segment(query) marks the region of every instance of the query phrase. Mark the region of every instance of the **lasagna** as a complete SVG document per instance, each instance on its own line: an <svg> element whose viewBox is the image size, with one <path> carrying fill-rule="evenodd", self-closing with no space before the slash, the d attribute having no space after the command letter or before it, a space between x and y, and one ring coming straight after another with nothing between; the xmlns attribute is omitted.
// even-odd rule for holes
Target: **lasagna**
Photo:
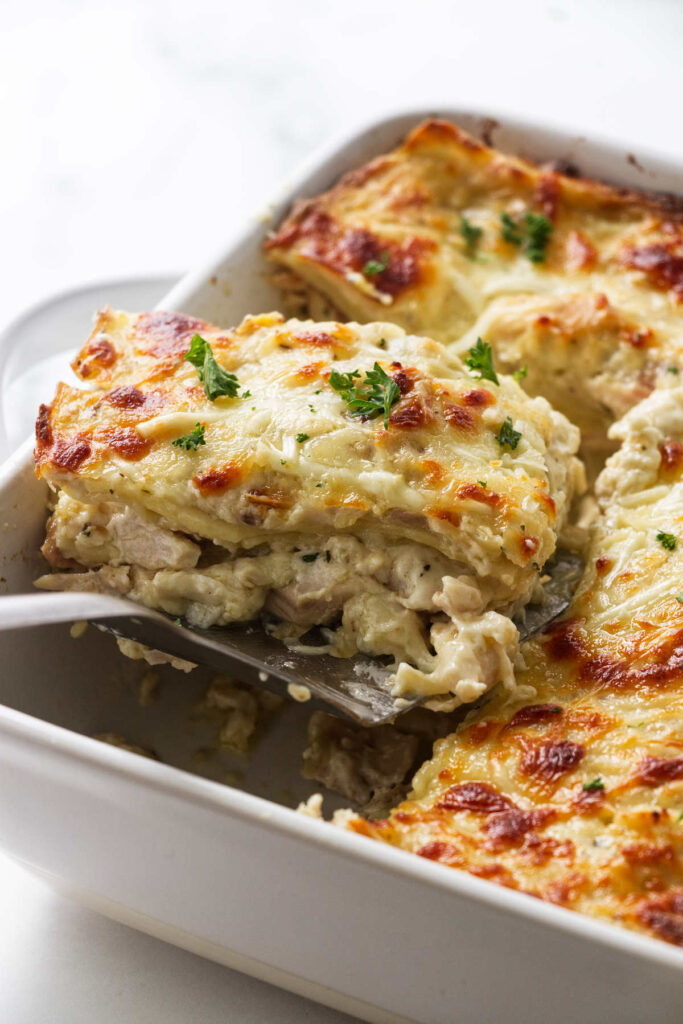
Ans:
<svg viewBox="0 0 683 1024"><path fill-rule="evenodd" d="M271 630L287 644L348 658L359 651L382 658L392 667L389 682L393 695L423 695L440 709L475 700L497 682L517 693L513 669L519 635L509 616L538 592L542 567L554 552L574 494L582 483L578 431L542 398L529 398L512 377L496 374L485 347L474 347L467 366L438 342L407 334L397 325L286 320L278 314L251 316L229 331L171 312L130 314L105 310L73 365L86 389L60 384L52 405L41 407L37 427L36 468L55 493L43 552L54 571L38 582L45 589L101 590L121 594L202 628L265 616Z"/></svg>
<svg viewBox="0 0 683 1024"><path fill-rule="evenodd" d="M267 254L280 268L274 276L291 308L331 308L339 316L363 322L387 318L409 331L439 339L463 354L479 336L493 346L498 365L507 372L527 367L526 390L546 397L581 428L584 452L594 474L612 449L606 437L608 426L671 374L682 369L679 306L683 293L682 205L675 200L617 189L499 153L445 121L430 121L416 128L397 149L348 174L326 194L297 204L287 219L266 241Z"/></svg>
<svg viewBox="0 0 683 1024"><path fill-rule="evenodd" d="M683 538L683 388L661 390L636 407L611 429L612 440L622 443L596 482L601 514L593 527L585 574L567 614L540 637L521 645L524 668L517 673L518 684L536 692L532 700L520 700L501 693L470 715L454 734L436 742L433 757L417 772L410 797L382 821L351 819L350 828L435 861L604 919L614 920L683 946Z"/></svg>

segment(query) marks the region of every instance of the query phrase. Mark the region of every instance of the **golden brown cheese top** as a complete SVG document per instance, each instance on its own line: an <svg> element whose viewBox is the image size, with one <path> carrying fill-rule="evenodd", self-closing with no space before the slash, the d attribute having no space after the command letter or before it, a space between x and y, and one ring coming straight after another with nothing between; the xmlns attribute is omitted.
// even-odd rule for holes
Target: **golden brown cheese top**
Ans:
<svg viewBox="0 0 683 1024"><path fill-rule="evenodd" d="M595 916L612 919L683 946L683 540L683 389L653 395L613 429L622 444L597 483L603 512L593 532L584 578L566 618L522 648L526 668L517 674L517 685L529 688L526 700L509 703L502 694L471 715L457 733L436 743L433 757L417 774L411 799L395 810L385 822L354 822L355 829L426 857Z"/></svg>
<svg viewBox="0 0 683 1024"><path fill-rule="evenodd" d="M499 385L479 379L435 341L407 336L396 326L285 321L278 313L248 318L236 329L223 331L179 314L147 313L132 315L106 310L73 365L88 387L87 391L60 384L53 404L42 408L37 427L36 465L40 475L82 501L107 500L111 495L161 516L173 526L225 544L256 543L266 534L344 530L373 530L426 543L472 566L482 575L495 573L503 592L515 595L530 583L551 552L575 481L577 432L542 400L529 400L513 379L501 377ZM367 372L377 362L397 389L385 428L383 417L353 416L341 395L330 384L330 373ZM239 379L239 394L209 401L194 366L185 359L192 337L198 332L210 344L218 364ZM205 443L189 451L172 444L200 423ZM520 437L515 446L500 444L500 430L508 420Z"/></svg>
<svg viewBox="0 0 683 1024"><path fill-rule="evenodd" d="M683 207L676 201L568 176L498 152L444 121L429 121L415 129L396 150L347 175L326 194L299 204L266 243L267 254L329 299L343 316L362 321L382 318L450 344L462 355L479 335L492 345L499 364L507 373L528 364L530 373L524 385L531 394L542 394L583 429L585 446L600 447L609 423L650 392L671 369L683 370L680 340L683 291ZM545 218L545 244L532 248L525 218Z"/></svg>

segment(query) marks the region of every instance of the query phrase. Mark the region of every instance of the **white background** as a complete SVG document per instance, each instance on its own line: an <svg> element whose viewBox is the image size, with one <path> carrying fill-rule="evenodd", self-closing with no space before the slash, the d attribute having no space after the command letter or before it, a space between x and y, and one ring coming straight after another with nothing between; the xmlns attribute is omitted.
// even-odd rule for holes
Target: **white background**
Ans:
<svg viewBox="0 0 683 1024"><path fill-rule="evenodd" d="M29 304L61 289L106 278L182 272L215 250L234 222L261 204L304 155L331 135L375 114L402 107L457 105L532 117L607 139L627 140L633 153L651 148L683 158L679 105L683 89L683 4L673 0L471 0L467 3L421 0L349 0L334 4L304 0L222 0L82 2L78 0L0 0L0 327ZM0 860L0 1020L16 1024L69 1024L312 1021L328 1024L348 1019L164 945L67 903L11 864Z"/></svg>

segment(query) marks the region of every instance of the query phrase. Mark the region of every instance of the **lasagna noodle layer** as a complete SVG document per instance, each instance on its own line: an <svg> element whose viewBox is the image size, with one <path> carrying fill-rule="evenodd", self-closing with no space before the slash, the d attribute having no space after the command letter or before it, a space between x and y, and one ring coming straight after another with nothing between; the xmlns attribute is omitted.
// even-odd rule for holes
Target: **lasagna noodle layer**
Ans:
<svg viewBox="0 0 683 1024"><path fill-rule="evenodd" d="M526 668L517 674L518 682L537 691L532 701L521 701L500 693L468 717L456 733L436 743L433 756L417 773L410 798L379 823L352 819L352 829L444 864L583 912L683 944L683 502L683 388L653 395L612 428L612 438L622 443L597 482L601 513L593 529L585 575L568 614L540 637L521 646Z"/></svg>
<svg viewBox="0 0 683 1024"><path fill-rule="evenodd" d="M178 314L128 314L106 311L73 365L92 391L60 385L53 406L43 407L37 427L37 472L61 491L44 551L55 567L70 571L42 579L41 586L110 589L203 626L256 617L264 609L283 620L278 632L290 642L315 625L342 624L328 636L330 652L344 657L359 651L391 657L397 666L394 693L454 694L454 701L472 700L499 679L512 688L517 632L503 612L523 604L537 587L539 571L554 550L574 491L581 485L581 467L575 457L579 433L542 399L529 399L514 380L480 381L438 343L407 335L397 326L285 321L277 314L248 318L236 330L222 331ZM370 370L376 362L395 382L398 399L384 418L355 417L329 381L330 374ZM186 354L195 331L209 341L221 366L239 378L239 396L209 401ZM205 443L188 452L171 443L202 423ZM504 423L519 436L513 445L500 442Z"/></svg>
<svg viewBox="0 0 683 1024"><path fill-rule="evenodd" d="M609 450L604 441L608 425L674 371L682 369L679 301L683 298L683 240L680 203L580 179L497 152L447 122L431 121L417 127L396 150L347 175L327 193L299 204L265 244L269 258L281 266L280 283L300 309L320 295L345 317L363 322L381 318L455 346L462 354L479 335L493 346L498 364L506 373L528 364L527 391L545 396L582 429L584 448L596 469ZM546 218L552 233L547 244L534 252L525 237L527 216Z"/></svg>

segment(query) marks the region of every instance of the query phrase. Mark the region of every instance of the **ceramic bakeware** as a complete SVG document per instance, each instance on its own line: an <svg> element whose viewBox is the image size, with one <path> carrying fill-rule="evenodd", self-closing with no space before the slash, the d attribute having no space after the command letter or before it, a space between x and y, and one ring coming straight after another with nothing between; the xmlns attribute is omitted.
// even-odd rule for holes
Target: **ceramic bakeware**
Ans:
<svg viewBox="0 0 683 1024"><path fill-rule="evenodd" d="M0 844L14 857L84 903L134 927L372 1022L407 1021L474 1024L550 1020L557 1024L631 1024L680 1022L683 1002L683 950L592 920L299 815L290 808L316 788L298 773L308 710L294 703L272 719L251 760L211 753L215 724L193 711L206 685L206 674L165 672L158 702L146 707L135 694L144 669L119 657L111 639L92 629L75 641L64 626L0 634ZM181 281L160 305L228 325L245 315L278 307L278 296L268 283L260 247L265 233L294 199L315 194L347 170L390 148L430 110L392 116L361 130L307 164L273 205L232 235L213 261ZM554 130L447 109L439 112L502 149L541 160L568 159L586 173L618 184L683 192L683 170L630 148L604 145ZM33 477L29 441L0 470L0 584L7 594L28 592L40 569L37 551L44 524L45 487ZM89 738L106 731L156 751L161 761L150 760Z"/></svg>

